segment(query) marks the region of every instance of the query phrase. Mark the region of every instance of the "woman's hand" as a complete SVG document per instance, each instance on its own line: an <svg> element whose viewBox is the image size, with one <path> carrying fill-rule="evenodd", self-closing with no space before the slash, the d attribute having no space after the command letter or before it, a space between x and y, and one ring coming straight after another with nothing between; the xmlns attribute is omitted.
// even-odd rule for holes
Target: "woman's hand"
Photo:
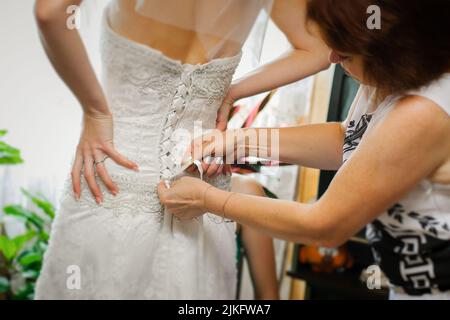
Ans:
<svg viewBox="0 0 450 320"><path fill-rule="evenodd" d="M182 220L189 220L198 217L206 212L205 203L204 201L206 192L212 186L197 178L189 177L182 177L182 178L171 183L170 188L167 187L165 182L161 181L158 186L158 193L161 203L166 206L167 210Z"/></svg>
<svg viewBox="0 0 450 320"><path fill-rule="evenodd" d="M202 169L206 177L214 177L220 174L226 174L231 175L231 164L235 162L238 158L245 156L245 152L243 143L245 139L245 130L241 129L223 131L215 130L207 134L194 139L185 154L182 162L185 163L197 160L202 160ZM194 173L196 169L193 165L188 171Z"/></svg>
<svg viewBox="0 0 450 320"><path fill-rule="evenodd" d="M99 187L95 179L96 174L100 177L107 188L114 196L120 191L108 174L105 168L104 162L106 158L110 158L118 164L129 169L138 170L138 166L115 150L113 143L113 119L111 114L89 114L85 113L83 117L83 128L71 174L73 189L76 198L79 199L81 195L81 188L80 181L82 172L93 195L97 203L101 204L103 201L103 197Z"/></svg>
<svg viewBox="0 0 450 320"><path fill-rule="evenodd" d="M218 109L216 123L216 129L220 130L221 131L226 131L230 113L236 100L234 97L233 92L233 86L231 86L228 91L227 95L226 96L223 100L221 107Z"/></svg>

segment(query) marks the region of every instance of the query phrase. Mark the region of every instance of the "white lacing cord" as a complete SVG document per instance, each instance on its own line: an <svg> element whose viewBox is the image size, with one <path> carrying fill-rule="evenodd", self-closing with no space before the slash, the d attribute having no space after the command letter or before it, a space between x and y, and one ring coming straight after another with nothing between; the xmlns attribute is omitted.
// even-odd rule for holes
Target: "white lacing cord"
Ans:
<svg viewBox="0 0 450 320"><path fill-rule="evenodd" d="M200 175L200 179L203 180L203 169L201 163L201 161L199 160L194 160L193 163L197 168L197 171L198 169Z"/></svg>

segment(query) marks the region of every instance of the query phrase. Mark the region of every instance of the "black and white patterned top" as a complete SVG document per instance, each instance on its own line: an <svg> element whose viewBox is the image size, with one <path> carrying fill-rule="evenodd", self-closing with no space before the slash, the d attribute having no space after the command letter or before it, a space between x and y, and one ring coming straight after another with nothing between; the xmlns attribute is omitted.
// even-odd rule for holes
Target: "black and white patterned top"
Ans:
<svg viewBox="0 0 450 320"><path fill-rule="evenodd" d="M423 180L402 199L374 221L368 225L366 235L372 247L375 259L389 279L392 285L400 288L408 295L421 295L450 290L450 185L445 185L433 183L427 180ZM390 97L380 104L373 113L367 112L375 89L366 86L362 86L355 100L347 125L344 147L344 161L348 160L363 138L365 133L376 123L382 121L384 116L400 97ZM446 74L439 80L429 86L411 94L423 96L435 102L450 115L450 74Z"/></svg>

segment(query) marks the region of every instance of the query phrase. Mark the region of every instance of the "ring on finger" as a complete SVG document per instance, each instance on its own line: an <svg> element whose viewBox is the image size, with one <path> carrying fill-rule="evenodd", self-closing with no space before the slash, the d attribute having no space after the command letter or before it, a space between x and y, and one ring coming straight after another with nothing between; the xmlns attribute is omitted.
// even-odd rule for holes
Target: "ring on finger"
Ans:
<svg viewBox="0 0 450 320"><path fill-rule="evenodd" d="M107 158L108 160L109 156L106 155L102 160L94 161L94 166L95 166L106 161Z"/></svg>

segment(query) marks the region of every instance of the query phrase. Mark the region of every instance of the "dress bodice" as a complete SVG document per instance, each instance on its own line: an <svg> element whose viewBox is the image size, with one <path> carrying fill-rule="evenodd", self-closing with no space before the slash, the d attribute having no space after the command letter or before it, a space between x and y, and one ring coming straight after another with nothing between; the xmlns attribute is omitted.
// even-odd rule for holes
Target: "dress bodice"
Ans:
<svg viewBox="0 0 450 320"><path fill-rule="evenodd" d="M213 60L205 64L191 65L169 58L159 51L121 36L110 27L108 21L108 8L104 15L101 39L102 83L114 120L114 143L117 150L137 164L141 170L137 173L118 165L110 159L105 160L105 166L110 176L122 191L116 197L110 194L99 178L97 180L104 197L103 207L112 208L116 213L131 212L158 212L162 210L157 197L156 188L160 179L169 179L179 172L182 157L193 138L215 128L217 111L221 104L240 60L241 54L232 57ZM82 178L82 200L92 206L96 204L85 181ZM224 175L207 181L214 185L228 188L230 178ZM67 178L66 191L71 195L70 177Z"/></svg>
<svg viewBox="0 0 450 320"><path fill-rule="evenodd" d="M112 30L106 19L102 40L103 80L105 92L114 116L116 134L115 138L117 146L122 149L138 162L145 166L150 165L153 169L155 161L161 163L160 177L169 177L180 160L180 154L194 136L194 125L206 130L215 128L216 116L240 60L240 55L222 59L216 59L204 64L195 65L185 64L167 57L162 53L147 46L132 41L119 35ZM155 155L154 148L159 145L159 152Z"/></svg>

